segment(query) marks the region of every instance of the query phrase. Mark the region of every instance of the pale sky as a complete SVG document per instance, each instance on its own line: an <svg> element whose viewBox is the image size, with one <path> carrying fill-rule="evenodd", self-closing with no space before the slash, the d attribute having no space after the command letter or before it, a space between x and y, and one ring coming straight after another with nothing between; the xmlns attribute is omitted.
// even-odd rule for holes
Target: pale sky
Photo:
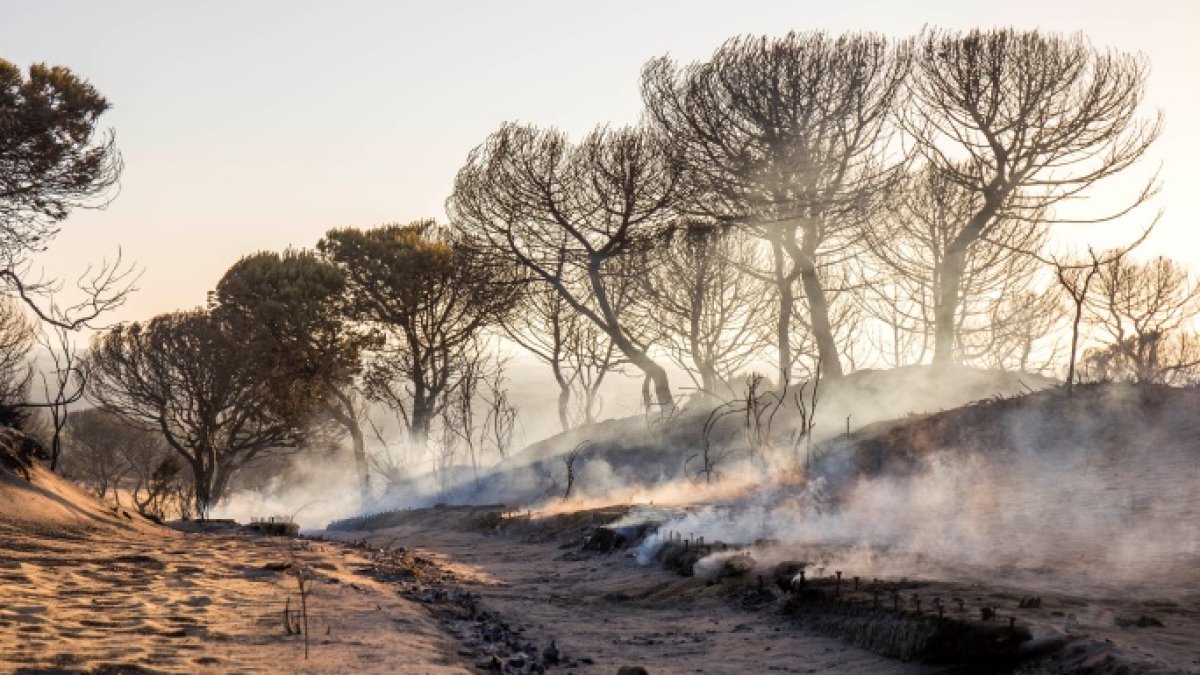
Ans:
<svg viewBox="0 0 1200 675"><path fill-rule="evenodd" d="M72 215L44 264L51 275L69 276L120 247L145 270L140 291L112 320L129 320L199 304L230 263L255 250L312 245L327 229L444 216L443 204L466 153L507 119L554 126L579 135L598 123L631 123L639 114L638 78L642 63L665 52L685 61L703 58L726 38L743 33L779 35L793 29L869 29L905 37L929 23L947 27L1002 26L1084 32L1097 44L1146 53L1153 64L1148 103L1166 111L1167 125L1151 163L1162 163L1166 187L1157 204L1167 212L1146 251L1168 253L1200 269L1200 235L1192 234L1200 215L1200 38L1200 3L1194 0L1086 1L1031 0L982 2L940 0L803 2L420 2L69 2L6 0L0 4L0 57L25 67L34 61L67 66L91 81L114 105L102 122L115 130L126 165L121 195L108 210Z"/></svg>

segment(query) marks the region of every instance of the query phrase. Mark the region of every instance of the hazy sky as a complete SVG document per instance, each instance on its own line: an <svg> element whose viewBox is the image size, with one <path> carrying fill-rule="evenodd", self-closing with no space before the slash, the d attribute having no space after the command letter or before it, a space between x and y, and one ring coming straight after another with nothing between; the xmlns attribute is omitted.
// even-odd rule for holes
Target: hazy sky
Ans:
<svg viewBox="0 0 1200 675"><path fill-rule="evenodd" d="M793 2L322 2L69 2L6 0L0 5L0 57L24 66L34 61L65 65L89 79L114 105L103 124L114 129L127 166L121 195L107 211L72 215L45 264L50 274L69 275L120 246L145 269L140 291L114 320L137 319L203 302L206 292L237 257L256 250L311 245L330 227L441 217L454 175L469 150L506 119L556 126L577 135L602 122L628 123L638 118L638 70L647 59L667 52L684 61L706 57L725 38L741 33L780 34L792 29L872 29L899 36L915 33L926 23L949 27L1010 26L1086 32L1096 44L1144 52L1154 64L1148 99L1167 113L1167 125L1153 161L1163 163L1165 217L1148 250L1168 252L1200 269L1200 237L1192 234L1200 215L1200 77L1200 3L1193 0L972 2L968 0Z"/></svg>

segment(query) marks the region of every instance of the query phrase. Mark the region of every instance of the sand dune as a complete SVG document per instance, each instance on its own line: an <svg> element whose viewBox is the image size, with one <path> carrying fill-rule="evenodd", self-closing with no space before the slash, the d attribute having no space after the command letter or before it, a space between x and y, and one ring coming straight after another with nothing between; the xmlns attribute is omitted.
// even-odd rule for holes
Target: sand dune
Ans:
<svg viewBox="0 0 1200 675"><path fill-rule="evenodd" d="M111 672L346 672L465 672L452 641L423 607L398 597L394 589L359 573L367 564L362 554L338 545L236 534L186 534L156 525L122 509L111 508L35 464L26 472L0 470L0 671ZM302 637L284 631L284 606L299 610L297 580L288 567L300 566L312 580L310 605L311 656L305 660Z"/></svg>

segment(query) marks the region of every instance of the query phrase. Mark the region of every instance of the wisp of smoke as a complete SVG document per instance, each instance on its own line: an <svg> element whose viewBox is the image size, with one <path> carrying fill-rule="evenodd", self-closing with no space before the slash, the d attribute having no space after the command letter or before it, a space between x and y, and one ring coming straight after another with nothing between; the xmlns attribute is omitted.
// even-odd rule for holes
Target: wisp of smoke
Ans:
<svg viewBox="0 0 1200 675"><path fill-rule="evenodd" d="M246 524L254 517L289 516L304 530L323 529L327 523L357 513L362 507L357 478L352 470L340 469L323 462L299 460L290 467L288 477L276 476L260 488L252 490L245 489L234 492L213 509L211 516L215 518L230 518Z"/></svg>
<svg viewBox="0 0 1200 675"><path fill-rule="evenodd" d="M1195 566L1200 557L1200 469L1192 445L1176 441L1189 438L1190 410L1143 428L1129 428L1128 420L1106 420L1106 406L1138 404L1109 400L1092 418L1061 420L1034 407L1019 408L1004 419L1008 446L989 452L943 449L923 457L916 470L857 478L831 504L818 478L803 489L783 488L754 493L734 505L707 508L666 523L662 529L732 543L773 542L756 550L758 558L834 559L850 573L863 576L1020 577L1026 582L1042 582L1061 588L1063 584L1118 585L1200 581ZM648 561L664 538L658 534L642 544L639 559ZM1163 425L1183 425L1179 433L1162 433Z"/></svg>

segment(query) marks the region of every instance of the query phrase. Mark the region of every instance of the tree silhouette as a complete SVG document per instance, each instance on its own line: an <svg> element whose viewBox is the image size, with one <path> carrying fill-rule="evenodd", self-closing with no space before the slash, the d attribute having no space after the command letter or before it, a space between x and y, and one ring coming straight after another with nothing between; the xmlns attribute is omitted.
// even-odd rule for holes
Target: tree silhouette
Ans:
<svg viewBox="0 0 1200 675"><path fill-rule="evenodd" d="M967 192L969 208L951 230L936 271L940 281L934 301L934 362L955 360L955 333L969 256L975 248L1001 242L1022 228L1038 228L1049 222L1097 222L1121 217L1151 197L1157 188L1153 177L1125 205L1111 212L1071 218L1062 209L1087 195L1091 188L1137 163L1160 133L1161 117L1139 117L1147 70L1146 60L1139 56L1093 48L1081 34L1070 37L1009 29L961 32L927 29L916 41L916 66L907 91L911 102L903 108L902 122L922 161L946 184Z"/></svg>
<svg viewBox="0 0 1200 675"><path fill-rule="evenodd" d="M279 387L280 391L295 390L298 384L313 400L317 413L330 416L350 437L363 499L370 495L369 472L362 421L363 411L356 387L363 351L374 344L371 335L350 322L346 297L347 285L341 269L309 251L286 251L281 254L266 251L242 258L223 275L210 299L212 310L269 362L264 365L266 377L290 380Z"/></svg>
<svg viewBox="0 0 1200 675"><path fill-rule="evenodd" d="M429 220L406 225L389 225L366 230L351 228L331 230L317 245L321 254L341 271L345 279L348 318L378 331L384 340L375 350L365 377L368 394L392 406L407 429L412 446L424 449L433 422L441 412L461 373L462 360L480 331L499 322L516 303L518 286L509 280L510 265L494 266L468 246L449 239L448 233Z"/></svg>
<svg viewBox="0 0 1200 675"><path fill-rule="evenodd" d="M282 391L287 379L268 376L269 356L260 354L223 320L204 310L160 315L146 322L116 326L96 338L88 355L89 395L102 407L133 426L157 432L189 464L194 482L196 509L204 517L220 498L235 473L261 456L295 447L304 439L313 415L312 400L300 382Z"/></svg>
<svg viewBox="0 0 1200 675"><path fill-rule="evenodd" d="M657 404L665 411L675 407L666 370L651 355L648 329L622 308L622 294L639 270L629 252L651 241L668 224L677 175L665 159L659 138L642 129L598 129L573 146L561 132L508 123L473 151L459 173L447 207L455 226L496 259L515 263L532 279L552 286L573 310L604 332L626 360L643 372L653 386Z"/></svg>
<svg viewBox="0 0 1200 675"><path fill-rule="evenodd" d="M76 285L84 297L74 305L60 304L60 312L44 307L39 301L61 289L61 283L32 274L32 257L44 250L59 231L59 224L76 208L104 208L115 195L123 165L112 132L97 138L96 129L99 118L110 105L93 86L67 69L40 64L29 67L27 78L13 63L0 59L0 280L43 321L72 329L84 326L106 312L121 305L131 289L131 270L122 266L119 256L83 273Z"/></svg>
<svg viewBox="0 0 1200 675"><path fill-rule="evenodd" d="M815 31L774 38L740 37L727 41L708 61L681 68L666 57L651 61L643 71L643 97L650 117L666 136L672 160L681 168L682 196L678 208L692 214L750 227L771 246L772 264L768 277L777 289L776 337L781 385L792 380L791 325L798 282L806 302L808 324L817 345L822 371L836 378L843 374L830 313L829 282L857 241L861 224L871 217L893 178L893 167L880 160L886 156L894 104L909 63L907 51L874 34L850 34L838 37Z"/></svg>

